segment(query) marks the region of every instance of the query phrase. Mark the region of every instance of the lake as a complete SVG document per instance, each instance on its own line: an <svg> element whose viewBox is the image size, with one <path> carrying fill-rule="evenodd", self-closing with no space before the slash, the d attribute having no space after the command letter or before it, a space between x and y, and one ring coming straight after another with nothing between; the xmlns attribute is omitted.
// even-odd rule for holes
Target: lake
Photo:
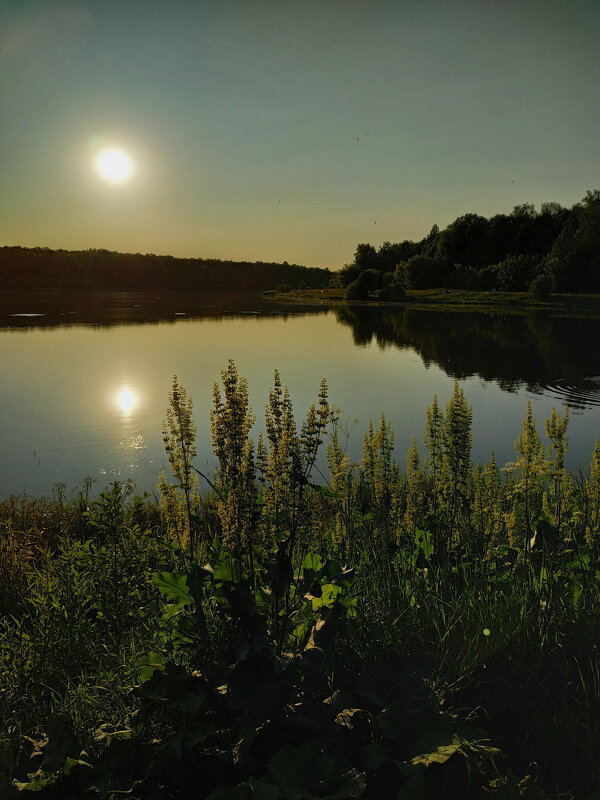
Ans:
<svg viewBox="0 0 600 800"><path fill-rule="evenodd" d="M168 465L162 449L162 424L174 373L192 396L198 431L198 468L213 472L209 419L213 385L231 357L249 382L251 402L259 431L274 368L289 387L298 421L316 398L321 378L328 379L330 401L343 409L350 456L359 459L367 420L385 414L395 428L397 456L402 466L413 435L422 440L426 408L435 393L444 406L457 378L473 410L473 460L486 462L492 449L501 464L514 458L514 444L530 399L540 432L552 408L570 407L568 465L587 470L595 440L600 437L600 320L537 313L507 314L409 308L341 307L287 307L239 298L209 298L190 295L97 294L0 296L0 443L0 497L13 493L49 494L58 481L71 491L90 475L97 494L112 480L132 478L139 490L154 490L160 468Z"/></svg>

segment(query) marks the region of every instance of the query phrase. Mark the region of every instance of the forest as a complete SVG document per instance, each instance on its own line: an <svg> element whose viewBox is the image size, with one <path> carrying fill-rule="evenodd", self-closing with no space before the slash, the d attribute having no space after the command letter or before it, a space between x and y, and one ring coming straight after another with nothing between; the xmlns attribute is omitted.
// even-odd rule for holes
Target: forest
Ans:
<svg viewBox="0 0 600 800"><path fill-rule="evenodd" d="M568 412L552 412L540 432L528 405L511 464L472 464L471 407L458 383L446 402L435 397L425 412L421 443L415 437L403 467L394 458L394 432L385 417L368 425L359 462L348 459L348 429L323 380L302 421L297 421L290 395L276 371L266 402L264 431L254 440L248 384L231 361L215 385L210 422L217 471L210 477L197 468L197 429L191 397L174 376L162 431L171 474L160 473L156 494L134 495L129 485L116 482L92 501L89 481L68 498L60 485L52 498L10 497L0 504L0 794L66 800L97 798L244 800L444 799L596 798L600 784L600 630L600 443L595 445L587 472L566 471Z"/></svg>
<svg viewBox="0 0 600 800"><path fill-rule="evenodd" d="M241 294L254 293L276 288L279 284L306 285L316 288L326 287L330 279L330 270L287 263L240 262L195 258L178 258L164 255L119 253L101 249L81 251L53 250L46 248L7 247L0 247L0 292L21 292L38 290L87 291L174 291Z"/></svg>
<svg viewBox="0 0 600 800"><path fill-rule="evenodd" d="M399 243L384 242L378 249L367 243L358 244L353 261L333 277L336 283L347 288L349 299L366 299L370 291L380 290L394 299L394 290L401 295L403 290L439 287L507 292L529 292L542 295L552 292L600 292L600 190L588 191L582 201L567 209L554 202L542 202L539 212L530 202L515 206L510 214L497 214L489 219L474 213L463 214L441 231L436 224L424 239L417 242L406 240Z"/></svg>
<svg viewBox="0 0 600 800"><path fill-rule="evenodd" d="M406 289L448 288L498 292L529 292L542 297L554 292L569 293L600 293L600 190L593 190L569 209L551 201L542 203L538 212L530 202L515 206L510 214L500 214L487 218L474 213L465 213L441 231L436 224L421 241L384 242L378 249L368 243L358 243L353 261L337 272L322 268L283 263L238 262L209 259L123 253L94 249L83 251L53 250L46 248L0 247L0 292L18 292L50 289L68 291L171 291L248 294L277 289L343 287L348 300L366 300L375 292L381 300L401 300Z"/></svg>

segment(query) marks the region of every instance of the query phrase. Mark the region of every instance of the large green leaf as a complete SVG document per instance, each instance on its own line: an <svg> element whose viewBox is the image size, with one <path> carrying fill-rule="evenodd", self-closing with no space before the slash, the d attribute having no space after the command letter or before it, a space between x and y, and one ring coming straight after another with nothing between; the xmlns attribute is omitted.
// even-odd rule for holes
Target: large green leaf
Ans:
<svg viewBox="0 0 600 800"><path fill-rule="evenodd" d="M395 797L395 800L432 800L439 798L439 787L435 781L431 778L431 773L419 768L413 767L410 765L403 765L402 770L408 776L406 781L401 785Z"/></svg>
<svg viewBox="0 0 600 800"><path fill-rule="evenodd" d="M376 720L377 725L382 734L401 748L400 753L414 733L410 718L404 703L394 703L377 715Z"/></svg>
<svg viewBox="0 0 600 800"><path fill-rule="evenodd" d="M137 666L140 682L144 683L151 678L155 671L164 669L167 663L167 657L161 653L151 652L138 659Z"/></svg>
<svg viewBox="0 0 600 800"><path fill-rule="evenodd" d="M319 554L313 552L309 552L305 557L302 563L302 568L304 569L311 570L315 572L319 572L323 567L323 562Z"/></svg>
<svg viewBox="0 0 600 800"><path fill-rule="evenodd" d="M219 789L216 790L206 797L206 800L253 800L256 795L252 794L250 786L248 782L245 782L236 786ZM277 800L276 796L273 800Z"/></svg>
<svg viewBox="0 0 600 800"><path fill-rule="evenodd" d="M266 777L269 781L285 790L285 797L290 796L290 792L304 794L310 797L314 795L318 796L322 780L330 776L334 762L334 758L324 753L318 742L309 742L298 745L287 745L283 747L274 754L268 763Z"/></svg>
<svg viewBox="0 0 600 800"><path fill-rule="evenodd" d="M183 667L168 663L164 670L155 670L151 677L141 685L140 692L145 697L160 702L168 702L187 714L196 714L206 701L206 684L203 678L189 675Z"/></svg>
<svg viewBox="0 0 600 800"><path fill-rule="evenodd" d="M333 607L337 597L343 591L341 587L332 583L328 583L321 586L321 597L315 597L312 602L313 611L323 607L329 608Z"/></svg>
<svg viewBox="0 0 600 800"><path fill-rule="evenodd" d="M366 776L356 768L352 768L343 774L327 781L327 794L323 796L324 800L346 800L346 798L356 798L361 797L367 785Z"/></svg>
<svg viewBox="0 0 600 800"><path fill-rule="evenodd" d="M123 740L117 739L112 742L110 746L105 749L96 763L90 784L90 788L95 788L102 797L110 796L114 793L122 792L126 793L131 792L134 786L148 777L148 769L152 755L152 746L132 740Z"/></svg>
<svg viewBox="0 0 600 800"><path fill-rule="evenodd" d="M187 584L187 576L184 574L180 574L169 572L161 572L152 574L152 580L162 594L179 605L184 605L192 603L193 599L189 591Z"/></svg>
<svg viewBox="0 0 600 800"><path fill-rule="evenodd" d="M22 782L15 780L12 785L19 791L39 792L43 791L57 782L59 775L50 773L49 774L39 770L38 772L31 776L31 780Z"/></svg>
<svg viewBox="0 0 600 800"><path fill-rule="evenodd" d="M252 800L278 800L282 796L279 787L275 786L267 781L263 780L255 780L251 778L249 784L251 791L251 796Z"/></svg>
<svg viewBox="0 0 600 800"><path fill-rule="evenodd" d="M234 581L235 577L234 572L234 560L232 555L223 549L220 553L218 558L213 566L213 573L215 581L226 582Z"/></svg>
<svg viewBox="0 0 600 800"><path fill-rule="evenodd" d="M337 499L341 499L343 497L340 493L330 490L328 487L312 483L309 482L309 486L314 490L323 496L327 498Z"/></svg>
<svg viewBox="0 0 600 800"><path fill-rule="evenodd" d="M205 725L190 731L184 730L162 744L155 751L150 771L153 778L166 775L176 770L184 756L204 741L209 736L214 733L214 728L210 725Z"/></svg>
<svg viewBox="0 0 600 800"><path fill-rule="evenodd" d="M422 552L425 559L429 560L433 554L434 551L432 534L429 531L417 528L415 532L415 548L417 552Z"/></svg>
<svg viewBox="0 0 600 800"><path fill-rule="evenodd" d="M232 670L229 677L229 697L231 706L256 719L266 719L276 710L285 706L290 701L296 669L291 665L284 669L283 664L265 649L258 652L250 653L247 658L238 662Z"/></svg>

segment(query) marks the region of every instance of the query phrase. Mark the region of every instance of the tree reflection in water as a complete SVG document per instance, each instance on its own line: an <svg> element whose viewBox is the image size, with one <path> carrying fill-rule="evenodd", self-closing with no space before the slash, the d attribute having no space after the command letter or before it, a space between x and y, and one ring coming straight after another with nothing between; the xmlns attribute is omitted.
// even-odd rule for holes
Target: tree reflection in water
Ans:
<svg viewBox="0 0 600 800"><path fill-rule="evenodd" d="M361 346L376 341L379 346L412 349L419 354L426 366L434 363L450 376L459 379L477 375L487 381L495 381L505 391L516 391L523 387L532 392L553 395L573 408L583 408L600 404L600 363L597 344L600 340L600 319L554 316L541 312L518 314L452 311L344 306L336 311L338 321L351 327L355 344Z"/></svg>

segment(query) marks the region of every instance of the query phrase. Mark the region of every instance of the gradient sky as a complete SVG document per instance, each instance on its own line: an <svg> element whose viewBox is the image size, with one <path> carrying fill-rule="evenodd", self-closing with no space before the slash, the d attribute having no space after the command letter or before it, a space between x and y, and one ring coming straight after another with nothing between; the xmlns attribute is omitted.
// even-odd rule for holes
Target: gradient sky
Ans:
<svg viewBox="0 0 600 800"><path fill-rule="evenodd" d="M596 0L492 0L431 2L419 0L0 0L0 244L76 249L101 246L112 250L237 259L285 261L336 268L351 260L357 242L422 238L436 221L442 228L462 213L508 213L516 203L550 200L569 206L600 185L600 3ZM114 145L128 152L136 164L134 179L118 187L100 180L93 166L99 144Z"/></svg>

